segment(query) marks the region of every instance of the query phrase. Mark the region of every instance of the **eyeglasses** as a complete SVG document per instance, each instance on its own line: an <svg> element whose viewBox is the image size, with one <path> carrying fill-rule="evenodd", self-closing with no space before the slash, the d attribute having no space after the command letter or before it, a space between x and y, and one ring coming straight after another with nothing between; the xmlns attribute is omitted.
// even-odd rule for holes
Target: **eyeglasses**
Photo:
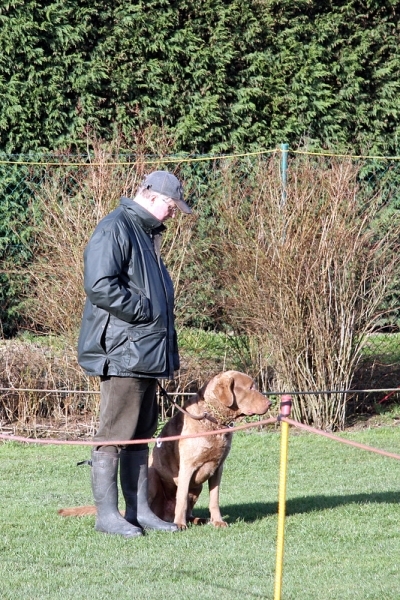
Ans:
<svg viewBox="0 0 400 600"><path fill-rule="evenodd" d="M162 195L162 200L171 207L174 213L177 211L177 206L173 199L168 197L163 197Z"/></svg>

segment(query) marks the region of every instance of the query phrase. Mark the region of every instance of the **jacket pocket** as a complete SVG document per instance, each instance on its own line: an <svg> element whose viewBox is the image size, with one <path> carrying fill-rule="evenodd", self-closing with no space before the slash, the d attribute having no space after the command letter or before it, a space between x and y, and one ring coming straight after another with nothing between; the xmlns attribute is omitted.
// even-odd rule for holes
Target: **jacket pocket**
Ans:
<svg viewBox="0 0 400 600"><path fill-rule="evenodd" d="M128 340L123 358L124 367L131 371L150 375L163 373L166 369L166 328L157 330L142 328L128 328Z"/></svg>

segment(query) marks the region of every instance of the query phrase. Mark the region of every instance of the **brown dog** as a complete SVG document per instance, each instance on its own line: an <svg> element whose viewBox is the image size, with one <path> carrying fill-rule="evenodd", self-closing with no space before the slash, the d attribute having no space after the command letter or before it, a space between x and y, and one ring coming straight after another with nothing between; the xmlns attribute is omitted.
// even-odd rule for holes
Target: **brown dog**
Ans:
<svg viewBox="0 0 400 600"><path fill-rule="evenodd" d="M212 524L217 527L224 527L228 525L222 520L219 504L219 490L224 462L231 448L232 433L223 433L210 436L162 442L154 447L150 460L149 477L149 503L153 511L164 520L176 523L180 529L186 528L188 522L201 523L205 521L192 517L192 510L202 490L203 484L208 480L209 494L209 508ZM236 371L226 371L214 377L200 389L196 395L185 403L184 408L190 415L179 412L167 422L160 434L159 438L179 435L184 436L223 428L243 416L264 415L272 403L255 389L252 377Z"/></svg>
<svg viewBox="0 0 400 600"><path fill-rule="evenodd" d="M159 435L159 441L154 447L149 463L149 503L154 513L164 520L176 523L180 529L186 528L188 522L199 524L206 521L192 517L192 510L202 490L203 484L208 480L209 494L209 508L212 524L217 527L224 527L228 524L222 520L219 504L219 490L224 462L230 450L233 434L228 432L209 436L163 442L160 438L181 435L185 436L224 428L240 417L265 414L271 405L270 401L255 389L252 377L236 371L226 371L215 376L199 390L197 394L185 403L184 409L188 415L178 411L166 424ZM95 507L89 506L58 510L62 516L73 516L95 514Z"/></svg>

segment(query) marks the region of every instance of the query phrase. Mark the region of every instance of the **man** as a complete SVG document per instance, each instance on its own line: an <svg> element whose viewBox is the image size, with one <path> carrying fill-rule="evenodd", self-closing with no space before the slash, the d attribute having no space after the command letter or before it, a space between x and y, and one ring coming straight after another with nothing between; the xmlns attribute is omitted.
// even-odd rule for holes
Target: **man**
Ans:
<svg viewBox="0 0 400 600"><path fill-rule="evenodd" d="M92 451L91 470L92 489L97 510L95 529L103 532L117 534L130 538L142 535L144 528L168 531L176 531L177 527L158 518L149 508L147 498L148 444L132 444L121 448L101 443L120 440L148 439L155 433L158 419L156 388L158 378L172 378L179 365L179 360L173 310L174 298L172 281L160 257L161 232L165 229L163 222L173 217L177 209L188 214L191 210L184 200L181 183L174 175L166 171L154 171L147 176L133 199L122 196L119 207L99 222L84 252L84 286L87 296L78 344L78 361L88 375L100 377L100 426L94 437L96 444ZM118 512L118 488L117 483L118 463L120 463L120 482L126 504L125 518Z"/></svg>

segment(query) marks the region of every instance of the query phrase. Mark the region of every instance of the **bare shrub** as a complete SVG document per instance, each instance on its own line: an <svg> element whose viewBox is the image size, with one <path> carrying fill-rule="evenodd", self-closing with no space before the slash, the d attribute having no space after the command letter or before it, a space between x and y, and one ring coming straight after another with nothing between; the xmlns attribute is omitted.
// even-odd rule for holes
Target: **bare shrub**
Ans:
<svg viewBox="0 0 400 600"><path fill-rule="evenodd" d="M204 296L204 311L209 321L215 316L249 344L243 369L258 377L265 390L270 383L270 366L274 369L274 389L284 391L338 391L349 388L367 335L373 330L382 303L397 271L399 225L393 220L390 230L377 236L371 224L379 210L379 196L362 197L357 179L358 168L348 159L295 159L290 165L286 196L282 194L278 159L274 157L269 160L218 160L193 176L185 190L188 195L198 185L201 190L194 215L178 217L169 223L164 242L163 255L173 278L176 292L178 326L190 323L193 293L197 294L196 310L201 310L201 300ZM26 307L34 329L66 336L72 348L75 344L84 302L82 263L83 250L97 222L116 206L121 195L130 195L144 173L156 168L171 168L178 176L191 170L166 158L150 165L144 154L137 155L134 163L121 164L120 142L109 145L94 141L91 163L83 166L50 166L45 170L40 188L35 188L39 211L37 257L32 265L32 292ZM295 396L294 417L330 429L344 427L348 398L343 393ZM185 357L176 390L181 392L206 379L213 366L200 357Z"/></svg>
<svg viewBox="0 0 400 600"><path fill-rule="evenodd" d="M148 162L144 153L135 153L135 162L124 162L121 157L122 139L118 138L111 143L106 143L100 140L91 140L87 164L74 161L74 156L66 155L60 163L46 166L39 186L33 183L35 209L37 214L37 250L30 271L31 282L30 293L25 303L25 316L34 331L43 331L68 336L72 341L76 338L85 299L83 287L83 251L97 223L119 204L121 195L131 196L137 188L145 173L155 168L165 168L160 164ZM169 229L166 246L167 263L170 263L173 278L178 282L181 265L184 260L191 232L190 222L194 222L195 218L186 218L183 226L183 218L179 216ZM135 147L145 151L144 141L140 135ZM164 139L163 144L168 148L168 142ZM180 290L179 283L176 290L179 296Z"/></svg>
<svg viewBox="0 0 400 600"><path fill-rule="evenodd" d="M174 219L168 222L167 230L163 236L162 256L174 283L176 315L176 321L180 324L184 323L185 316L191 297L191 282L182 276L183 267L193 261L196 254L196 245L191 243L194 235L197 218L197 214L185 215L178 213Z"/></svg>
<svg viewBox="0 0 400 600"><path fill-rule="evenodd" d="M0 396L0 427L2 431L11 430L14 434L22 432L43 436L50 435L54 436L54 431L58 431L65 436L90 435L95 431L100 396L95 392L99 390L98 382L87 377L77 364L75 348L64 344L59 350L48 345L21 340L10 340L0 343L0 385L3 389Z"/></svg>
<svg viewBox="0 0 400 600"><path fill-rule="evenodd" d="M379 196L360 200L357 179L358 168L349 160L316 160L312 159L294 159L289 168L289 181L285 197L282 193L277 161L260 162L256 174L256 181L246 185L236 180L233 169L226 168L224 188L226 192L220 203L220 221L226 234L215 241L214 251L225 257L221 275L225 292L225 309L235 330L255 337L275 372L274 386L277 391L336 391L349 389L366 337L373 329L384 297L398 269L399 224L393 222L390 230L378 240L370 224L379 210ZM345 425L347 395L322 393L318 395L302 395L294 397L294 417L327 429L341 428Z"/></svg>
<svg viewBox="0 0 400 600"><path fill-rule="evenodd" d="M118 205L121 195L132 196L144 174L154 169L167 167L161 160L147 160L146 153L154 150L151 137L139 132L135 140L135 161L130 156L125 162L121 151L124 140L120 137L109 143L91 138L87 157L78 158L68 153L60 154L53 163L45 166L38 185L37 168L33 173L31 186L36 217L37 242L34 260L31 265L29 294L24 305L25 317L29 328L35 332L60 336L63 350L59 355L47 346L24 341L4 342L0 349L0 386L6 388L1 395L0 413L1 427L11 427L14 432L22 430L36 433L52 424L65 432L86 423L86 415L92 415L86 429L95 430L99 397L90 393L99 388L97 378L86 377L77 363L76 352L77 339L85 297L83 286L83 251L97 223ZM179 283L182 264L190 247L189 243L196 217L178 217L170 223L164 244L164 256L176 285L176 296L186 292ZM159 154L169 150L169 140L160 139L157 146ZM174 163L168 165L168 169L178 171L179 167ZM72 390L88 390L88 396L76 393Z"/></svg>
<svg viewBox="0 0 400 600"><path fill-rule="evenodd" d="M34 330L42 330L65 335L75 335L80 322L84 300L83 281L83 250L98 221L116 206L121 195L134 187L142 172L136 165L129 167L120 164L118 143L108 146L95 140L92 144L93 152L87 165L74 162L71 156L64 157L69 166L56 164L47 166L43 175L40 186L34 185L34 201L37 214L37 228L38 234L37 251L30 271L31 279L31 293L25 305L25 314Z"/></svg>

